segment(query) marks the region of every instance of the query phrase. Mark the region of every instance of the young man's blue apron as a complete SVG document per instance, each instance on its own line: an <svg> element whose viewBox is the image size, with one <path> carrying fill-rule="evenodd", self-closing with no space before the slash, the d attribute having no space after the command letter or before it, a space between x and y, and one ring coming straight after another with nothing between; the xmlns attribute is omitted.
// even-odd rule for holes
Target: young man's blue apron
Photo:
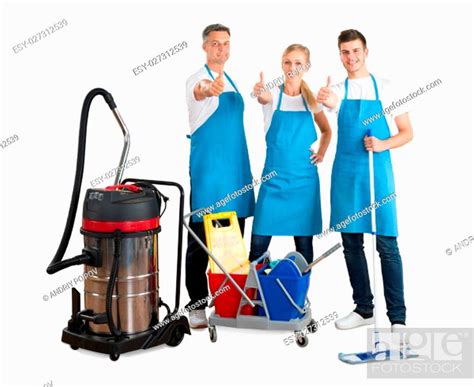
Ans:
<svg viewBox="0 0 474 387"><path fill-rule="evenodd" d="M191 210L215 206L211 212L230 211L236 211L239 218L245 218L253 215L255 204L253 188L240 195L232 195L237 191L252 183L252 178L243 121L244 102L235 85L228 75L224 73L226 77L236 92L223 92L219 97L218 109L191 135L190 169L191 185ZM224 206L216 207L216 203L225 198L229 195L235 196ZM193 222L203 222L203 216L193 215ZM207 64L206 69L213 80L215 80Z"/></svg>
<svg viewBox="0 0 474 387"><path fill-rule="evenodd" d="M312 114L309 110L302 96L306 111L280 111L283 91L283 85L281 86L277 108L273 115L270 127L266 135L267 152L265 164L262 176L276 171L276 175L261 184L255 212L252 234L278 236L311 236L321 233L322 225L319 178L317 168L310 161L310 147L317 137Z"/></svg>
<svg viewBox="0 0 474 387"><path fill-rule="evenodd" d="M376 100L369 100L347 99L348 89L348 80L345 81L345 93L338 115L338 140L336 154L332 172L331 187L331 216L330 225L336 232L359 233L371 233L371 216L369 211L358 219L354 216L359 212L370 206L369 161L368 153L364 145L364 138L370 128L373 136L382 140L390 137L389 125L383 115L368 125L363 125L363 121L377 114L382 115L382 107L375 78L370 75L374 85ZM375 200L379 202L381 206L375 209L376 215L377 235L392 236L398 236L395 198L382 205L382 199L395 192L394 179L389 149L385 151L373 153L374 166ZM350 222L345 228L339 228L335 225L346 219Z"/></svg>

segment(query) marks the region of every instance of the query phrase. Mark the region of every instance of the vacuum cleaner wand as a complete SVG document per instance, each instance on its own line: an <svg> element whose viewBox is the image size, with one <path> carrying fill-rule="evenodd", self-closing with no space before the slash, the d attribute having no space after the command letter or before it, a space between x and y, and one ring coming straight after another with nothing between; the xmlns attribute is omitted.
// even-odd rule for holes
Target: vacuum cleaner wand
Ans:
<svg viewBox="0 0 474 387"><path fill-rule="evenodd" d="M124 136L124 144L119 164L116 177L113 185L118 185L122 179L123 172L128 156L130 145L130 137L128 129L125 124L117 108L115 106L112 110L115 117L121 129Z"/></svg>
<svg viewBox="0 0 474 387"><path fill-rule="evenodd" d="M82 254L63 261L64 255L71 236L77 211L83 177L85 158L87 130L88 119L91 103L96 96L101 95L109 106L117 120L121 128L124 135L124 145L116 178L116 183L121 180L123 171L123 166L127 158L130 145L130 139L128 130L119 113L117 107L111 94L102 88L95 88L88 93L84 100L81 115L75 178L74 182L72 195L66 224L60 244L54 257L47 268L47 274L53 274L70 266L90 263L97 259L96 253L89 249L83 249Z"/></svg>

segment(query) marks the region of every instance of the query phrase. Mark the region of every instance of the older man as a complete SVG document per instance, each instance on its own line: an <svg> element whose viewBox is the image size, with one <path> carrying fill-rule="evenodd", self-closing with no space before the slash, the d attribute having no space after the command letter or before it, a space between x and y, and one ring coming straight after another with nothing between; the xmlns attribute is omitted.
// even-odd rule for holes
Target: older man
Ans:
<svg viewBox="0 0 474 387"><path fill-rule="evenodd" d="M225 198L230 194L252 183L252 178L243 121L244 103L236 85L224 70L230 51L230 29L220 24L214 24L206 27L203 32L203 48L207 58L207 63L187 80L187 102L189 115L191 147L190 162L191 192L191 211L204 208L211 212L215 203ZM192 304L197 303L208 295L206 272L208 256L189 234L186 261L186 285ZM255 205L254 192L249 190L226 204L225 211L236 211L242 233L244 229L245 218L253 215ZM203 304L190 312L190 327L195 328L203 328L207 326L207 318L205 312L206 305ZM202 214L195 214L190 221L190 227L201 239L205 240Z"/></svg>

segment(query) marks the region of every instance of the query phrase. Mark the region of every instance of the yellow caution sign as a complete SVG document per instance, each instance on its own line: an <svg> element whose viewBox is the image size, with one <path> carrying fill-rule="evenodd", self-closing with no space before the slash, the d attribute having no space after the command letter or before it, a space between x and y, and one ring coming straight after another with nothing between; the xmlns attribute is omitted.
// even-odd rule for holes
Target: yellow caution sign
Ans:
<svg viewBox="0 0 474 387"><path fill-rule="evenodd" d="M235 274L248 274L250 264L238 220L235 210L229 212L225 212L209 214L204 216L204 223L207 247L219 261L224 268L230 273ZM210 269L211 273L222 273L222 271L210 257L209 259Z"/></svg>

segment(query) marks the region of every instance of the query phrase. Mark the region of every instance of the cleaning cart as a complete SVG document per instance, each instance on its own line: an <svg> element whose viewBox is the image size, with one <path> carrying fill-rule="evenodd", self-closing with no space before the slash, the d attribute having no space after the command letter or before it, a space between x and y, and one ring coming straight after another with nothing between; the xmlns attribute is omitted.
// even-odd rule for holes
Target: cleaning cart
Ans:
<svg viewBox="0 0 474 387"><path fill-rule="evenodd" d="M310 282L311 268L338 248L340 244L334 247L309 265L300 253L293 251L280 260L272 260L268 251L254 262L249 263L246 252L242 254L243 241L235 212L224 213L205 215L205 224L207 245L184 223L190 234L206 252L210 257L209 286L212 294L219 294L213 302L215 310L209 318L209 335L212 342L217 340L217 326L223 326L248 329L287 330L295 332L296 342L300 347L305 347L310 342L306 333L314 333L317 329L317 323L312 318L310 302L307 296ZM209 224L216 225L221 237L215 239L217 247L213 244ZM225 252L226 244L234 257L224 256L222 260L217 258L216 250L220 253ZM232 273L224 266L236 268ZM185 216L185 218L192 216L197 210ZM222 292L225 287L230 290ZM246 264L248 273L245 272ZM221 225L225 222L229 225Z"/></svg>

